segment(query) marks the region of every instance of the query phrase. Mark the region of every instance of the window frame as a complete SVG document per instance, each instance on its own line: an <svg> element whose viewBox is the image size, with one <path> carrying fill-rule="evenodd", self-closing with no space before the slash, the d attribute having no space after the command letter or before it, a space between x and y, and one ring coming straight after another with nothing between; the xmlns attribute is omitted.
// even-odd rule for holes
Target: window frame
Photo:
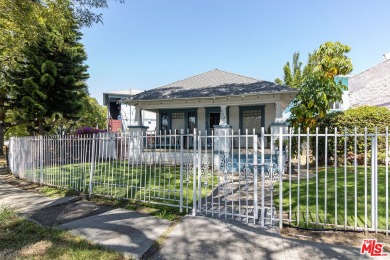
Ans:
<svg viewBox="0 0 390 260"><path fill-rule="evenodd" d="M159 120L160 124L159 127L159 131L162 131L162 114L167 114L168 116L168 126L170 130L175 131L173 130L178 130L180 131L182 129L172 129L172 114L177 113L184 113L184 117L183 119L185 122L185 132L188 128L188 113L191 112L195 113L195 121L196 129L198 129L198 116L197 109L172 109L168 110L159 110Z"/></svg>
<svg viewBox="0 0 390 260"><path fill-rule="evenodd" d="M244 111L253 110L260 110L261 118L261 127L264 127L265 129L265 105L260 105L256 106L239 106L239 128L243 134L245 130L247 129L243 129L243 113ZM253 134L251 130L249 128L248 130L248 134ZM259 132L255 134L259 135L261 133Z"/></svg>

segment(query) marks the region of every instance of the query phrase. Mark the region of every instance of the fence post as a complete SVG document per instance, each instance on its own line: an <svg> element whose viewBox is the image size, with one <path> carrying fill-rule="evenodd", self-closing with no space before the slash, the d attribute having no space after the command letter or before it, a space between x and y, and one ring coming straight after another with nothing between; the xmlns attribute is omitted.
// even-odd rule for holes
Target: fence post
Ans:
<svg viewBox="0 0 390 260"><path fill-rule="evenodd" d="M10 137L9 146L10 147L6 148L6 153L7 165L9 168L13 176L14 174L14 166L13 168L14 163L13 158L14 156L13 149L10 148L13 148L15 145L14 141L15 143L14 137Z"/></svg>
<svg viewBox="0 0 390 260"><path fill-rule="evenodd" d="M375 131L375 135L372 139L371 146L371 194L371 214L372 226L375 230L376 232L377 228L377 180L378 182L377 175L377 131Z"/></svg>
<svg viewBox="0 0 390 260"><path fill-rule="evenodd" d="M282 152L283 146L283 129L281 126L279 129L279 155L278 162L279 168L278 166L279 176L279 228L282 229L283 225L283 179L282 181L283 175L283 164L282 166L283 158L283 150Z"/></svg>
<svg viewBox="0 0 390 260"><path fill-rule="evenodd" d="M255 134L255 129L253 129L253 164L254 162L253 170L253 174L254 180L253 178L254 184L254 225L255 223L255 222L258 218L258 137L256 133Z"/></svg>
<svg viewBox="0 0 390 260"><path fill-rule="evenodd" d="M196 134L196 129L194 129L193 136L193 204L192 215L195 216L196 216L196 206L197 208L196 201L196 196L197 192L196 187L196 169L197 167L196 154L197 136L196 138L197 132Z"/></svg>
<svg viewBox="0 0 390 260"><path fill-rule="evenodd" d="M92 196L93 184L93 178L95 162L95 144L96 134L93 134L92 137L92 149L90 159L91 163L90 172L89 189L89 198L93 197Z"/></svg>
<svg viewBox="0 0 390 260"><path fill-rule="evenodd" d="M40 181L39 181L41 185L43 182L43 137L41 134L39 137L39 152L40 168Z"/></svg>
<svg viewBox="0 0 390 260"><path fill-rule="evenodd" d="M201 208L202 197L201 190L202 187L201 182L201 178L202 174L201 163L202 163L201 158L201 131L199 131L198 136L198 146L197 144L198 150L198 155L197 159L198 159L197 163L198 171L197 170L198 178L198 209L200 212Z"/></svg>
<svg viewBox="0 0 390 260"><path fill-rule="evenodd" d="M6 150L5 148L6 152L5 150L6 162L6 167L9 168L10 168L9 153L9 147L10 146L5 146ZM9 145L12 143L10 141L10 144Z"/></svg>
<svg viewBox="0 0 390 260"><path fill-rule="evenodd" d="M180 134L180 212L183 212L183 162L184 144L184 139L183 137L184 133L184 129L181 129Z"/></svg>
<svg viewBox="0 0 390 260"><path fill-rule="evenodd" d="M261 227L264 227L265 223L265 168L264 170L265 164L265 137L266 139L265 134L264 127L262 127L261 130Z"/></svg>

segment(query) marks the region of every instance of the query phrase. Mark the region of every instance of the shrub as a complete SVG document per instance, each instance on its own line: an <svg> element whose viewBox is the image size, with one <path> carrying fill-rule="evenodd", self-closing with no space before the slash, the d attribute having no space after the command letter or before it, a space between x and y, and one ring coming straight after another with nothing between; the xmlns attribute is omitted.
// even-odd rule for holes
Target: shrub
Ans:
<svg viewBox="0 0 390 260"><path fill-rule="evenodd" d="M78 135L94 134L104 132L106 132L106 130L101 130L94 128L93 128L86 126L88 127L81 127L74 133Z"/></svg>
<svg viewBox="0 0 390 260"><path fill-rule="evenodd" d="M328 134L334 134L337 127L337 134L353 134L355 131L359 134L365 134L365 128L367 128L367 134L380 133L385 133L386 127L390 127L390 111L387 107L364 106L359 106L361 107L352 108L343 112L338 112L330 113L323 118L318 120L317 126L319 129L319 133L325 133L325 129L328 128ZM356 157L359 164L364 162L365 143L364 136L360 136L356 138L356 155L355 152L355 136L345 137L340 135L337 139L337 153L339 157L344 157L344 152L345 140L347 144L347 160L352 163ZM335 141L333 137L328 139L328 159L333 159L334 155ZM385 150L385 137L378 137L378 156L380 157ZM367 137L367 154L368 162L370 162L371 154L371 137ZM318 160L324 163L325 149L319 149ZM319 147L325 147L325 138L319 138ZM312 138L311 142L311 147L315 147L315 138ZM315 128L310 131L315 132Z"/></svg>

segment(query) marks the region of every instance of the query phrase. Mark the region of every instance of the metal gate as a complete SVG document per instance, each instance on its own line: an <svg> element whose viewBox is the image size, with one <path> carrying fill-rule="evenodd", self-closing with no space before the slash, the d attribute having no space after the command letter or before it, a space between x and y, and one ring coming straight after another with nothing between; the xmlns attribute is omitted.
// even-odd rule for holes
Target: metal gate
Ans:
<svg viewBox="0 0 390 260"><path fill-rule="evenodd" d="M197 136L194 143L196 147L197 155L194 165L197 182L194 186L193 215L202 215L235 220L246 223L263 226L275 225L281 219L278 213L281 209L281 202L278 211L275 206L274 199L275 192L279 192L281 183L280 173L283 169L284 157L281 146L275 148L273 139L270 135L270 149L265 149L266 136L263 131L260 135L246 133L241 136L240 132L235 134L229 129L211 136ZM212 191L205 195L206 190Z"/></svg>

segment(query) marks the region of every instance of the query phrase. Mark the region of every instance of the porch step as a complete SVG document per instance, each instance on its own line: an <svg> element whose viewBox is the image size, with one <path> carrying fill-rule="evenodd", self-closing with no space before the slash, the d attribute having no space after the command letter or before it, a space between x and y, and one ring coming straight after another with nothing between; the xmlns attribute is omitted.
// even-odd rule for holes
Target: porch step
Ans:
<svg viewBox="0 0 390 260"><path fill-rule="evenodd" d="M109 131L112 132L117 132L121 130L122 128L122 124L121 120L117 120L111 119L109 122Z"/></svg>

